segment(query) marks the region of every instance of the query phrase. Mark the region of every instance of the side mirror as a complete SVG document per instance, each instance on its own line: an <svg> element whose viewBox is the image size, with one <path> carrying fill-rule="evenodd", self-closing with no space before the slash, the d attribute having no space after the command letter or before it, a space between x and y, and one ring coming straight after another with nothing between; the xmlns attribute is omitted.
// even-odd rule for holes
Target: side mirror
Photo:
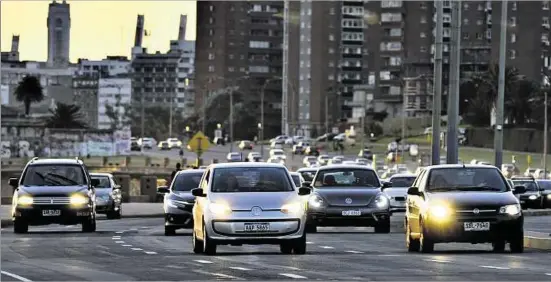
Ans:
<svg viewBox="0 0 551 282"><path fill-rule="evenodd" d="M392 183L390 182L384 181L382 184L382 189L384 189L392 187Z"/></svg>
<svg viewBox="0 0 551 282"><path fill-rule="evenodd" d="M95 187L100 185L100 180L98 179L91 179L91 184L94 188Z"/></svg>
<svg viewBox="0 0 551 282"><path fill-rule="evenodd" d="M121 189L121 185L115 184L113 187L114 190L120 190Z"/></svg>
<svg viewBox="0 0 551 282"><path fill-rule="evenodd" d="M311 193L311 189L307 187L300 187L298 191L298 193L300 196L309 195Z"/></svg>
<svg viewBox="0 0 551 282"><path fill-rule="evenodd" d="M169 188L166 186L161 186L157 187L157 192L162 194L166 194L170 192Z"/></svg>
<svg viewBox="0 0 551 282"><path fill-rule="evenodd" d="M420 191L419 191L418 187L410 187L407 192L408 196L409 195L417 196L420 195Z"/></svg>
<svg viewBox="0 0 551 282"><path fill-rule="evenodd" d="M13 188L17 188L19 184L19 179L17 178L10 178L9 181L9 185L13 187Z"/></svg>
<svg viewBox="0 0 551 282"><path fill-rule="evenodd" d="M199 188L196 188L191 190L192 195L196 197L205 197L206 195L206 193L205 195L203 189Z"/></svg>
<svg viewBox="0 0 551 282"><path fill-rule="evenodd" d="M302 187L306 188L310 188L311 186L311 182L309 181L304 181L301 186Z"/></svg>
<svg viewBox="0 0 551 282"><path fill-rule="evenodd" d="M526 192L526 187L522 185L519 185L515 186L513 190L513 194L522 194Z"/></svg>

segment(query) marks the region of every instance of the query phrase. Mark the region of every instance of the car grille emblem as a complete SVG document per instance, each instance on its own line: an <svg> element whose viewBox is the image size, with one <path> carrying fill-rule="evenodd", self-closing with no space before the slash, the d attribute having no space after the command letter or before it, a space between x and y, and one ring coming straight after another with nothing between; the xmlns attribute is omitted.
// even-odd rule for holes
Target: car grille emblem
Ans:
<svg viewBox="0 0 551 282"><path fill-rule="evenodd" d="M54 203L54 199L52 198L50 198L50 203L53 204Z"/></svg>
<svg viewBox="0 0 551 282"><path fill-rule="evenodd" d="M474 214L479 214L480 212L481 211L477 208L473 209L473 211Z"/></svg>
<svg viewBox="0 0 551 282"><path fill-rule="evenodd" d="M262 210L260 207L253 207L251 210L252 215L255 216L259 216L261 214Z"/></svg>
<svg viewBox="0 0 551 282"><path fill-rule="evenodd" d="M345 201L346 204L352 204L352 199L350 198L346 198Z"/></svg>

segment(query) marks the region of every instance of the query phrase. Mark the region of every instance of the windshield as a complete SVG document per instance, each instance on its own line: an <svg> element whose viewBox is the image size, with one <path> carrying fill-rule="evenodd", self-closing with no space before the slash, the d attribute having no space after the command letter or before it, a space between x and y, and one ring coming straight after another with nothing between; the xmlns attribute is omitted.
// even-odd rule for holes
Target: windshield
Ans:
<svg viewBox="0 0 551 282"><path fill-rule="evenodd" d="M108 176L91 176L91 179L98 179L99 183L99 185L96 185L95 188L112 188L110 180Z"/></svg>
<svg viewBox="0 0 551 282"><path fill-rule="evenodd" d="M214 170L212 192L225 193L252 192L285 192L294 191L294 188L290 181L287 171L283 168L271 167L237 167L233 168L218 168Z"/></svg>
<svg viewBox="0 0 551 282"><path fill-rule="evenodd" d="M483 190L504 192L508 190L508 186L497 168L438 168L430 171L427 188L427 191L445 191L458 190L462 191Z"/></svg>
<svg viewBox="0 0 551 282"><path fill-rule="evenodd" d="M514 185L517 186L524 186L526 189L526 191L538 191L537 183L533 180L513 180Z"/></svg>
<svg viewBox="0 0 551 282"><path fill-rule="evenodd" d="M291 176L295 185L295 186L300 187L301 185L300 176L295 174L292 174Z"/></svg>
<svg viewBox="0 0 551 282"><path fill-rule="evenodd" d="M392 187L411 187L416 178L416 177L411 176L413 177L394 177L390 179L391 184L392 182Z"/></svg>
<svg viewBox="0 0 551 282"><path fill-rule="evenodd" d="M312 182L315 175L317 171L318 170L313 170L309 171L301 171L299 172L305 181Z"/></svg>
<svg viewBox="0 0 551 282"><path fill-rule="evenodd" d="M27 168L22 183L23 186L68 186L87 185L85 174L81 166L77 165L50 164L48 165L32 165Z"/></svg>
<svg viewBox="0 0 551 282"><path fill-rule="evenodd" d="M538 183L540 187L541 188L545 190L551 190L551 181L549 180L539 180Z"/></svg>
<svg viewBox="0 0 551 282"><path fill-rule="evenodd" d="M199 183L202 177L203 173L204 172L197 172L189 173L185 172L187 173L182 173L178 174L172 184L171 190L174 191L191 191L191 190L199 187Z"/></svg>
<svg viewBox="0 0 551 282"><path fill-rule="evenodd" d="M373 170L366 169L348 168L339 168L335 169L321 170L317 173L314 184L313 186L317 188L324 187L333 187L337 186L342 187L380 187L380 183L378 178L376 174Z"/></svg>

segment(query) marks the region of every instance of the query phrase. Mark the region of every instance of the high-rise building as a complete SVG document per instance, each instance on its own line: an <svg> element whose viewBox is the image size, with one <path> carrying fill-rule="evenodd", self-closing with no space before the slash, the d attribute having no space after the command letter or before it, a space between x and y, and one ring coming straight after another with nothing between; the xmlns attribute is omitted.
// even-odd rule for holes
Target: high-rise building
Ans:
<svg viewBox="0 0 551 282"><path fill-rule="evenodd" d="M71 22L70 13L70 6L65 0L61 3L59 3L54 0L49 6L47 23L48 31L48 59L47 63L48 67L66 67L69 63L70 33Z"/></svg>
<svg viewBox="0 0 551 282"><path fill-rule="evenodd" d="M73 104L78 105L83 116L83 120L89 127L94 128L98 128L98 75L88 75L77 75L73 77L73 91L74 93Z"/></svg>
<svg viewBox="0 0 551 282"><path fill-rule="evenodd" d="M79 59L77 64L78 66L78 75L98 75L102 77L124 76L128 76L130 72L130 62L127 57L121 56L108 56L102 60L97 60Z"/></svg>

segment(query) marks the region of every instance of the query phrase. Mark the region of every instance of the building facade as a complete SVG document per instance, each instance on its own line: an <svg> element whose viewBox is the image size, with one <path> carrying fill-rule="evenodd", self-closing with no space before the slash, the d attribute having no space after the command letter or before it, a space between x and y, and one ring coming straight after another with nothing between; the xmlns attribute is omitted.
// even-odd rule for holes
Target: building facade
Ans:
<svg viewBox="0 0 551 282"><path fill-rule="evenodd" d="M98 129L112 129L114 122L106 113L106 105L110 105L114 111L118 113L119 122L115 129L123 129L131 130L127 124L126 126L125 111L130 105L132 100L132 80L129 78L100 78L98 84L97 100L98 110L98 115L97 119L98 123Z"/></svg>
<svg viewBox="0 0 551 282"><path fill-rule="evenodd" d="M69 65L70 35L71 22L70 13L70 6L65 0L61 3L59 3L54 0L49 6L47 22L48 34L48 59L47 63L48 67L65 67Z"/></svg>
<svg viewBox="0 0 551 282"><path fill-rule="evenodd" d="M101 60L97 60L79 59L78 64L78 74L86 76L87 75L99 75L102 77L127 76L130 72L130 62L127 57L121 56L107 56L106 59Z"/></svg>
<svg viewBox="0 0 551 282"><path fill-rule="evenodd" d="M81 108L80 109L85 123L92 128L98 128L98 120L99 116L98 111L98 104L99 100L98 95L98 88L99 84L97 75L87 74L89 75L77 75L73 77L73 86L74 98L73 103Z"/></svg>

